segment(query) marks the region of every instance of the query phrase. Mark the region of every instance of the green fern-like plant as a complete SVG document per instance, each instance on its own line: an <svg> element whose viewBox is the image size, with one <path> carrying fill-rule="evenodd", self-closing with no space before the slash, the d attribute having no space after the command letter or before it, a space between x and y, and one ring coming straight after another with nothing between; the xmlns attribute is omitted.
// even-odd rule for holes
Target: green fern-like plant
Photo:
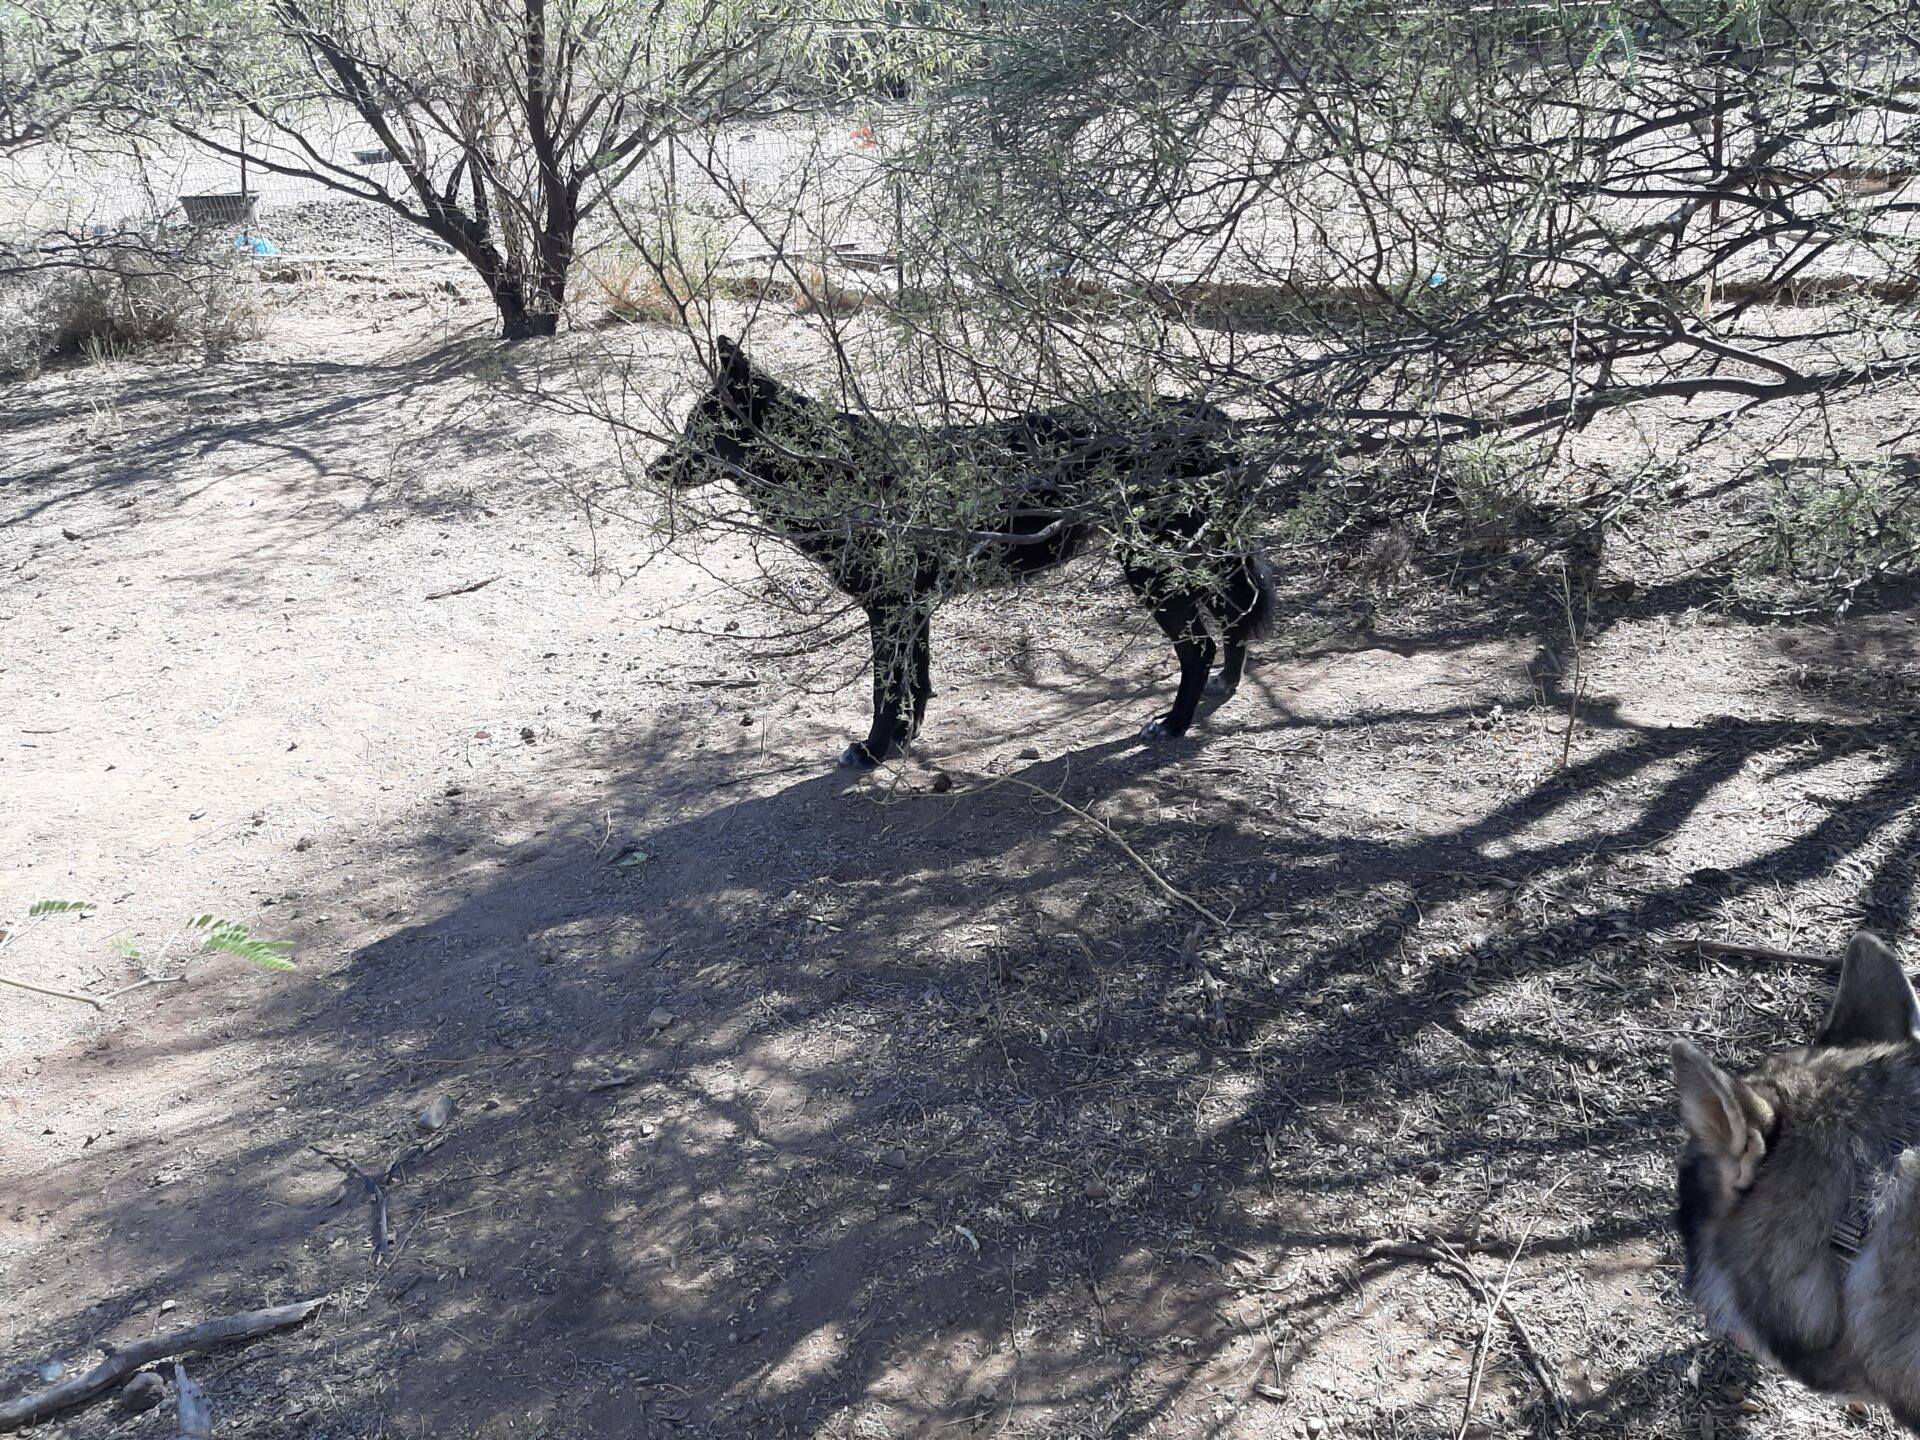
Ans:
<svg viewBox="0 0 1920 1440"><path fill-rule="evenodd" d="M296 968L289 957L293 942L286 940L269 940L253 936L245 924L207 914L198 915L188 922L187 929L197 933L205 949L222 952L274 970L286 971Z"/></svg>

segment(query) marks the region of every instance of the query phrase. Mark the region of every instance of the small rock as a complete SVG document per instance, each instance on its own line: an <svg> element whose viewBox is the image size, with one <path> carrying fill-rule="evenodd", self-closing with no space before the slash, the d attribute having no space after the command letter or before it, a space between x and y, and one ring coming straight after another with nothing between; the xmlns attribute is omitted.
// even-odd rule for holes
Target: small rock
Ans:
<svg viewBox="0 0 1920 1440"><path fill-rule="evenodd" d="M663 1030L675 1022L676 1016L664 1007L657 1006L652 1009L647 1019L648 1026L655 1030Z"/></svg>
<svg viewBox="0 0 1920 1440"><path fill-rule="evenodd" d="M519 732L519 737L522 742L530 745L535 742L535 732L532 727L522 726Z"/></svg>
<svg viewBox="0 0 1920 1440"><path fill-rule="evenodd" d="M166 1397L165 1383L158 1374L145 1370L131 1378L121 1390L116 1402L120 1409L129 1414L140 1414L155 1407Z"/></svg>
<svg viewBox="0 0 1920 1440"><path fill-rule="evenodd" d="M751 727L754 723L754 716L750 713L743 713L740 717L739 723L744 727Z"/></svg>
<svg viewBox="0 0 1920 1440"><path fill-rule="evenodd" d="M451 1096L443 1095L434 1100L417 1115L416 1120L417 1127L424 1133L432 1133L445 1127L454 1114L454 1102Z"/></svg>
<svg viewBox="0 0 1920 1440"><path fill-rule="evenodd" d="M1324 1417L1313 1416L1307 1418L1305 1422L1305 1432L1309 1440L1317 1440L1329 1431L1329 1423Z"/></svg>
<svg viewBox="0 0 1920 1440"><path fill-rule="evenodd" d="M79 541L84 538L81 533L69 528L62 527L61 536L68 541ZM97 446L94 448L109 448Z"/></svg>
<svg viewBox="0 0 1920 1440"><path fill-rule="evenodd" d="M177 1308L178 1301L171 1299L166 1299L161 1302L158 1308L160 1314L166 1314Z"/></svg>
<svg viewBox="0 0 1920 1440"><path fill-rule="evenodd" d="M34 1371L43 1382L52 1383L59 1381L66 1374L66 1366L58 1360L46 1360L34 1367Z"/></svg>
<svg viewBox="0 0 1920 1440"><path fill-rule="evenodd" d="M1106 1183L1097 1176L1090 1176L1083 1182L1083 1192L1089 1200L1099 1200L1107 1198L1110 1194L1110 1190Z"/></svg>
<svg viewBox="0 0 1920 1440"><path fill-rule="evenodd" d="M1016 757L1023 760L1038 760L1042 757L1038 747L1028 746L1021 748Z"/></svg>
<svg viewBox="0 0 1920 1440"><path fill-rule="evenodd" d="M944 771L936 774L931 783L931 792L942 794L952 791L954 784L952 776Z"/></svg>
<svg viewBox="0 0 1920 1440"><path fill-rule="evenodd" d="M899 1170L904 1170L909 1162L905 1148L895 1148L882 1152L878 1157L879 1163L888 1168Z"/></svg>

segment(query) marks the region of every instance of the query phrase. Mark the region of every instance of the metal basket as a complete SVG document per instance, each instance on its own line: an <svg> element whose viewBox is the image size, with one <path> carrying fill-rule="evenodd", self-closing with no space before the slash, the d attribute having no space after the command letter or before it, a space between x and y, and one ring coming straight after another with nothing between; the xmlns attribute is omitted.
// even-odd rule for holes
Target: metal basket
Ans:
<svg viewBox="0 0 1920 1440"><path fill-rule="evenodd" d="M231 192L218 194L182 195L179 199L187 221L192 226L245 225L254 219L257 196L251 193Z"/></svg>

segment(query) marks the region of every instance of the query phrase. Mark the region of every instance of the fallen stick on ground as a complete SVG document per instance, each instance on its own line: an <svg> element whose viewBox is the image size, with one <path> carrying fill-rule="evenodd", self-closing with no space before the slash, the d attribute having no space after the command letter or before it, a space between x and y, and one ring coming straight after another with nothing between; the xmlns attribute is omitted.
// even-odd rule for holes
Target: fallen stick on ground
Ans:
<svg viewBox="0 0 1920 1440"><path fill-rule="evenodd" d="M5 975L0 975L0 984L51 997L73 1001L89 1005L98 1010L102 1010L104 1006L101 999L77 993L46 987Z"/></svg>
<svg viewBox="0 0 1920 1440"><path fill-rule="evenodd" d="M1516 1247L1505 1267L1497 1291L1490 1293L1476 1273L1474 1279L1487 1308L1485 1320L1477 1341L1466 1395L1454 1440L1466 1440L1472 1425L1472 1416L1478 1399L1487 1361L1490 1353L1494 1327L1503 1312L1508 1313L1506 1297L1513 1272L1522 1252L1522 1247Z"/></svg>
<svg viewBox="0 0 1920 1440"><path fill-rule="evenodd" d="M424 598L430 601L434 601L475 592L503 578L500 574L440 592L428 594Z"/></svg>
<svg viewBox="0 0 1920 1440"><path fill-rule="evenodd" d="M1752 943L1689 938L1656 940L1656 949L1667 954L1694 954L1705 958L1757 960L1830 969L1837 968L1838 960L1832 957L1783 949Z"/></svg>
<svg viewBox="0 0 1920 1440"><path fill-rule="evenodd" d="M140 1340L113 1352L90 1371L43 1390L0 1403L0 1431L15 1429L86 1401L154 1361L292 1326L306 1320L328 1297L221 1317Z"/></svg>
<svg viewBox="0 0 1920 1440"><path fill-rule="evenodd" d="M1551 1413L1557 1418L1566 1411L1566 1403L1562 1389L1524 1323L1505 1298L1506 1284L1504 1278L1498 1295L1491 1291L1475 1269L1457 1254L1429 1245L1410 1242L1378 1242L1368 1247L1359 1257L1361 1264L1380 1259L1404 1259L1421 1261L1433 1265L1467 1284L1490 1309L1506 1319L1516 1340L1516 1348L1543 1391Z"/></svg>
<svg viewBox="0 0 1920 1440"><path fill-rule="evenodd" d="M349 1181L358 1180L371 1207L370 1220L371 1239L376 1255L384 1255L391 1244L388 1228L389 1204L387 1190L401 1178L401 1172L407 1164L430 1153L439 1147L452 1132L442 1131L429 1140L409 1144L399 1151L379 1176L369 1174L349 1158L329 1151L318 1145L310 1145L309 1149L342 1171ZM350 1184L339 1198L344 1199Z"/></svg>
<svg viewBox="0 0 1920 1440"><path fill-rule="evenodd" d="M929 793L950 799L982 794L1004 784L1018 786L1095 827L1128 856L1165 895L1192 910L1218 929L1224 931L1231 928L1229 922L1171 883L1148 861L1137 852L1111 827L1087 811L1064 800L1061 796L1034 783L1008 775L1002 775L964 791L934 792L905 792L912 794Z"/></svg>
<svg viewBox="0 0 1920 1440"><path fill-rule="evenodd" d="M1229 923L1195 899L1168 882L1156 868L1138 853L1111 827L1088 812L1039 785L1011 776L1002 776L997 783L1009 783L1030 791L1095 827L1124 852L1166 895L1191 909L1217 928L1224 931L1230 928Z"/></svg>

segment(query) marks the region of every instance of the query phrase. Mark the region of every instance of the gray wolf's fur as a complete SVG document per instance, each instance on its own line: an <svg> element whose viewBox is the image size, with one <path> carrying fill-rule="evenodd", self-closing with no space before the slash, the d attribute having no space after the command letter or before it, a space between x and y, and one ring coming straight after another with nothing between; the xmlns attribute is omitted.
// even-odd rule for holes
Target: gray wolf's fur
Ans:
<svg viewBox="0 0 1920 1440"><path fill-rule="evenodd" d="M1920 1147L1920 1056L1920 1004L1893 951L1864 931L1851 941L1831 1011L1811 1045L1771 1056L1744 1078L1723 1070L1685 1040L1673 1047L1673 1067L1687 1143L1680 1162L1678 1222L1685 1250L1688 1289L1713 1329L1815 1389L1880 1401L1910 1430L1920 1435ZM1858 1231L1857 1255L1834 1243Z"/></svg>

